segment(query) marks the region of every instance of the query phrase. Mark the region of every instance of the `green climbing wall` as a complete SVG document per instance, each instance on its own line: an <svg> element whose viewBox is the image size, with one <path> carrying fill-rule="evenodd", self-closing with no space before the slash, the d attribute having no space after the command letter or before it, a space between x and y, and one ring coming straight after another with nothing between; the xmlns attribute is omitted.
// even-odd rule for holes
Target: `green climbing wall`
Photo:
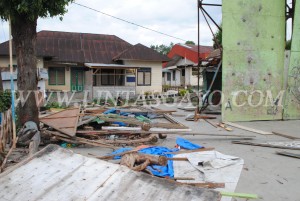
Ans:
<svg viewBox="0 0 300 201"><path fill-rule="evenodd" d="M292 42L290 60L289 64L288 79L288 84L286 92L286 98L284 104L284 113L283 118L286 119L300 119L300 1L298 0L296 2L295 11L294 22L292 38Z"/></svg>
<svg viewBox="0 0 300 201"><path fill-rule="evenodd" d="M282 119L282 107L278 106L274 103L283 86L284 60L285 38L285 0L223 0L222 5L223 19L222 23L223 31L223 40L222 87L223 94L222 115L223 121L238 121L263 120ZM280 98L276 103L280 102Z"/></svg>

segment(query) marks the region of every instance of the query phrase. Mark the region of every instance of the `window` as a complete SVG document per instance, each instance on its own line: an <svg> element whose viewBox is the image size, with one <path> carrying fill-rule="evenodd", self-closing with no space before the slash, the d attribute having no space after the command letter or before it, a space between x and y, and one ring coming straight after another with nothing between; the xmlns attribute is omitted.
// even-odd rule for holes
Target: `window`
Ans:
<svg viewBox="0 0 300 201"><path fill-rule="evenodd" d="M150 86L151 84L151 68L142 68L137 70L137 85L140 86Z"/></svg>
<svg viewBox="0 0 300 201"><path fill-rule="evenodd" d="M170 81L171 79L171 73L169 72L167 72L167 81Z"/></svg>
<svg viewBox="0 0 300 201"><path fill-rule="evenodd" d="M115 83L115 74L114 69L102 69L101 72L101 85L114 85Z"/></svg>
<svg viewBox="0 0 300 201"><path fill-rule="evenodd" d="M49 79L48 81L49 85L65 85L65 68L63 67L49 67L48 71L49 75Z"/></svg>
<svg viewBox="0 0 300 201"><path fill-rule="evenodd" d="M192 68L192 75L194 76L198 76L198 68Z"/></svg>
<svg viewBox="0 0 300 201"><path fill-rule="evenodd" d="M176 70L172 70L174 71L172 72L173 78L171 79L175 80L176 76Z"/></svg>
<svg viewBox="0 0 300 201"><path fill-rule="evenodd" d="M100 70L93 71L97 73L95 75L94 73L93 82L94 82L93 85L96 86L124 86L125 84L125 70L123 69L102 69Z"/></svg>

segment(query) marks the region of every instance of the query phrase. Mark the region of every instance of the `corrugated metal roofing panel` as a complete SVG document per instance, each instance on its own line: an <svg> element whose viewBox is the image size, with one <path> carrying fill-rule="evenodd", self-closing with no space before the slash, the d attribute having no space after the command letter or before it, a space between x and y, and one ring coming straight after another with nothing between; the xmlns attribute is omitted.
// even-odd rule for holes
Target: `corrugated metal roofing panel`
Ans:
<svg viewBox="0 0 300 201"><path fill-rule="evenodd" d="M18 164L0 175L0 200L62 200L66 201L71 200L116 200L120 201L131 200L150 200L179 200L183 201L198 200L212 201L220 199L220 195L217 191L188 186L178 185L165 179L156 178L147 174L133 171L123 166L106 162L95 158L91 158L76 154L67 149L63 149L55 145L50 145L32 157Z"/></svg>

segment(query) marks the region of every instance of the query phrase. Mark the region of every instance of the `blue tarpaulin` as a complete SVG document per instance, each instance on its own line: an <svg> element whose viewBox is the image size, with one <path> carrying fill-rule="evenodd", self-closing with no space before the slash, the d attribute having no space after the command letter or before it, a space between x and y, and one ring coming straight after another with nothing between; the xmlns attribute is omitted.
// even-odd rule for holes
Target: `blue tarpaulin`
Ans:
<svg viewBox="0 0 300 201"><path fill-rule="evenodd" d="M105 114L116 114L117 112L116 113L117 109L116 108L113 108L109 109L102 113ZM131 113L125 112L120 112L120 115L123 116L127 116Z"/></svg>
<svg viewBox="0 0 300 201"><path fill-rule="evenodd" d="M180 146L182 148L191 150L203 148L204 147L193 143L192 143L189 141L183 138L179 137L177 137L176 142L176 144Z"/></svg>
<svg viewBox="0 0 300 201"><path fill-rule="evenodd" d="M174 176L173 162L172 160L168 160L167 166L162 166L156 165L148 166L147 169L152 172L153 175L163 177L168 177L173 178ZM140 150L139 153L149 154L156 155L164 156L168 158L172 158L173 156L173 154L166 154L164 153L171 152L175 152L179 150L180 149L174 148L175 149L170 149L166 147L154 146L155 147L151 147L145 148Z"/></svg>

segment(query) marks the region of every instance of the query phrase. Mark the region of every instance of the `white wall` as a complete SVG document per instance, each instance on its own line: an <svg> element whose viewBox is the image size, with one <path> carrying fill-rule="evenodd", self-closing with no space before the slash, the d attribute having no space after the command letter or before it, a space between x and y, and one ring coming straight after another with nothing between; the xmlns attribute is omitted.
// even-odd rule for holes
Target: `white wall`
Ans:
<svg viewBox="0 0 300 201"><path fill-rule="evenodd" d="M6 72L9 72L9 63L10 65L9 57L7 56L1 56L0 59L0 67L7 67ZM11 88L10 81L11 80L3 80L3 88L4 90L9 89ZM44 67L44 63L42 58L37 58L37 68L42 68ZM37 85L43 89L45 89L45 81L43 80L39 80ZM13 65L17 65L17 62L16 57L13 57ZM14 83L14 89L17 90L17 81L15 80ZM4 73L1 73L2 78L7 78L7 76L2 75L4 74L8 74L3 72ZM16 79L17 78L13 78L15 79Z"/></svg>
<svg viewBox="0 0 300 201"><path fill-rule="evenodd" d="M176 78L177 79L173 80L173 69L168 70L171 72L171 80L169 81L167 81L167 73L165 73L165 75L163 79L163 84L165 85L176 86L178 87L182 85L181 80L181 69L183 68L177 68L176 74ZM197 86L197 82L198 82L197 76L193 75L192 74L192 67L186 67L185 74L186 75L182 78L186 80L185 81L184 84L187 85ZM195 65L195 63L187 59L182 58L173 66L182 66ZM200 85L202 85L203 81L202 77L201 79L200 77Z"/></svg>
<svg viewBox="0 0 300 201"><path fill-rule="evenodd" d="M177 69L174 70L176 71L172 70L168 70L171 72L168 72L169 73L171 74L171 78L168 82L167 78L167 72L165 73L163 80L163 84L165 85L174 86L181 86L181 71ZM175 71L175 80L173 80L173 74Z"/></svg>
<svg viewBox="0 0 300 201"><path fill-rule="evenodd" d="M8 56L7 56L1 56L0 59L0 67L7 67L7 69L10 63L9 58ZM37 58L37 68L43 68L44 66L43 58ZM17 65L17 62L16 57L13 57L13 65Z"/></svg>
<svg viewBox="0 0 300 201"><path fill-rule="evenodd" d="M124 60L124 64L127 65L131 65L141 67L147 67L151 68L151 86L137 86L136 84L136 93L139 94L144 94L144 92L149 92L147 91L156 92L162 92L162 64L161 62L153 61L144 61L128 60ZM137 78L136 81L137 83Z"/></svg>

